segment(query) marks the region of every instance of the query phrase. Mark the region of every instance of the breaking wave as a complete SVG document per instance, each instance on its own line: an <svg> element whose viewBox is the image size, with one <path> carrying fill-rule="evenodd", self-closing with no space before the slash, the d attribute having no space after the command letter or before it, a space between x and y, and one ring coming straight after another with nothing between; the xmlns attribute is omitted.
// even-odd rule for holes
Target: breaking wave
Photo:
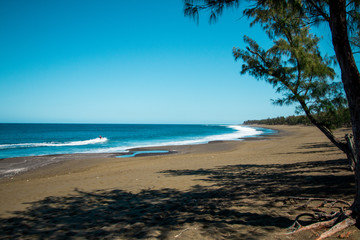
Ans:
<svg viewBox="0 0 360 240"><path fill-rule="evenodd" d="M103 138L98 137L98 138L80 141L63 142L63 143L57 142L53 142L33 143L29 143L9 144L0 144L0 149L6 149L21 148L25 148L44 147L54 147L73 146L80 146L94 144L104 143L108 141L109 140L105 137L101 137Z"/></svg>

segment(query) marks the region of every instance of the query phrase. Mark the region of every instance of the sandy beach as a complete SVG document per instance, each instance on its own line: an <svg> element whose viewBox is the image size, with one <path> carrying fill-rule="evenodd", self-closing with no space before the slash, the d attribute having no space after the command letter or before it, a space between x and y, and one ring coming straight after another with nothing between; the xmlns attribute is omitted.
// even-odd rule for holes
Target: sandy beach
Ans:
<svg viewBox="0 0 360 240"><path fill-rule="evenodd" d="M353 198L354 186L352 172L348 170L346 156L329 142L315 127L291 126L267 126L280 132L276 135L244 141L216 142L202 145L161 147L156 149L177 152L171 154L125 158L116 158L114 154L51 156L66 158L66 160L8 178L0 179L0 239L315 239L318 233L314 232L294 235L285 235L298 214L311 211L311 204L315 205L320 203L314 202L304 208L307 199L294 201L291 197L342 199L351 202ZM360 231L353 227L329 239L360 239ZM337 136L342 137L348 132L345 128L336 131ZM329 207L324 211L332 211ZM332 210L338 210L336 205Z"/></svg>

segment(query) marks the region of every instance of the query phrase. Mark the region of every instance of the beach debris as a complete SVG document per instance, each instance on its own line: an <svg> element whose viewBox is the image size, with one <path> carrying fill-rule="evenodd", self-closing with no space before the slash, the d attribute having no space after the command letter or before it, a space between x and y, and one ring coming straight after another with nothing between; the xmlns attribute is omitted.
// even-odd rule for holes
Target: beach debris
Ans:
<svg viewBox="0 0 360 240"><path fill-rule="evenodd" d="M288 200L297 203L297 201L306 201L306 203L297 208L299 209L306 208L312 209L313 213L304 213L297 215L295 219L293 224L288 228L290 231L288 235L296 234L300 232L317 230L326 228L330 228L321 234L317 239L318 240L325 239L347 228L356 224L356 219L352 218L351 215L352 211L349 209L351 205L349 202L342 200L337 199L317 198L295 197L289 197ZM306 226L304 226L300 223L300 219L305 217L310 218L311 221L316 221L316 222ZM329 213L319 208L337 208L340 210L333 212ZM309 207L309 204L315 201L321 202L316 207L312 208ZM341 204L337 207L336 204Z"/></svg>
<svg viewBox="0 0 360 240"><path fill-rule="evenodd" d="M174 238L178 238L180 236L185 232L189 230L197 230L197 227L192 227L194 228L188 228L184 229L178 234L174 236Z"/></svg>
<svg viewBox="0 0 360 240"><path fill-rule="evenodd" d="M320 201L320 204L316 207L325 207L327 203L331 205L328 207L333 207L336 205L334 204L340 203L344 204L348 207L352 206L351 205L349 202L339 199L322 198L302 197L288 197L288 200L297 203L297 201L301 200L305 200L307 201L304 205L300 206L303 208L307 208L311 202L316 201Z"/></svg>

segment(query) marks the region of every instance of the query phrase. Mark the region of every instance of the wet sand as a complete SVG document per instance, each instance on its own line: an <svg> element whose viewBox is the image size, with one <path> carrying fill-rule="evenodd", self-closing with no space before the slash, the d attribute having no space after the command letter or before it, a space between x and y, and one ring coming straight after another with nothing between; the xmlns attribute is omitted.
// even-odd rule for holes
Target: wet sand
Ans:
<svg viewBox="0 0 360 240"><path fill-rule="evenodd" d="M279 134L249 141L216 142L207 144L191 146L172 146L156 148L156 150L169 150L172 154L123 158L115 158L116 154L78 154L51 156L65 159L56 163L5 179L0 179L0 239L37 239L41 238L92 239L302 239L314 239L317 233L306 233L292 236L284 235L298 214L311 210L301 208L307 200L290 201L288 197L322 197L343 199L351 202L354 190L353 175L348 169L345 155L335 147L314 127L288 126L272 126L268 128L279 130ZM345 236L349 239L360 239L359 230L353 227L336 236L332 239L340 239ZM337 136L343 136L347 131L343 129L336 132Z"/></svg>

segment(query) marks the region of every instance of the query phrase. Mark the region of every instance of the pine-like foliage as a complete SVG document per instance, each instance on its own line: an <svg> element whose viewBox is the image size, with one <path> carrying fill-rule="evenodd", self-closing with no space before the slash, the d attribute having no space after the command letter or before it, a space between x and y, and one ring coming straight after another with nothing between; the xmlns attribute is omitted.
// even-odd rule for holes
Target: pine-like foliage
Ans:
<svg viewBox="0 0 360 240"><path fill-rule="evenodd" d="M264 80L272 85L278 93L282 94L281 98L273 100L274 104L283 105L297 104L297 113L304 111L314 125L321 125L328 129L332 129L332 124L320 117L326 113L328 116L334 115L329 119L335 119L339 109L346 108L346 100L344 96L342 83L333 81L335 77L335 73L331 66L334 60L326 56L322 56L318 48L319 38L309 32L309 28L301 17L297 17L296 13L285 7L282 12L277 9L277 12L264 8L257 8L257 9L247 13L251 16L256 16L254 23L260 23L273 43L271 49L265 50L252 39L245 35L244 40L248 45L245 49L233 48L233 54L236 60L242 59L243 63L241 73L244 74L248 73L259 80Z"/></svg>
<svg viewBox="0 0 360 240"><path fill-rule="evenodd" d="M201 11L205 11L209 12L209 23L213 23L217 21L218 16L220 16L223 12L224 8L234 7L238 7L240 1L238 0L184 0L184 15L192 18L197 22L199 22L199 12Z"/></svg>

